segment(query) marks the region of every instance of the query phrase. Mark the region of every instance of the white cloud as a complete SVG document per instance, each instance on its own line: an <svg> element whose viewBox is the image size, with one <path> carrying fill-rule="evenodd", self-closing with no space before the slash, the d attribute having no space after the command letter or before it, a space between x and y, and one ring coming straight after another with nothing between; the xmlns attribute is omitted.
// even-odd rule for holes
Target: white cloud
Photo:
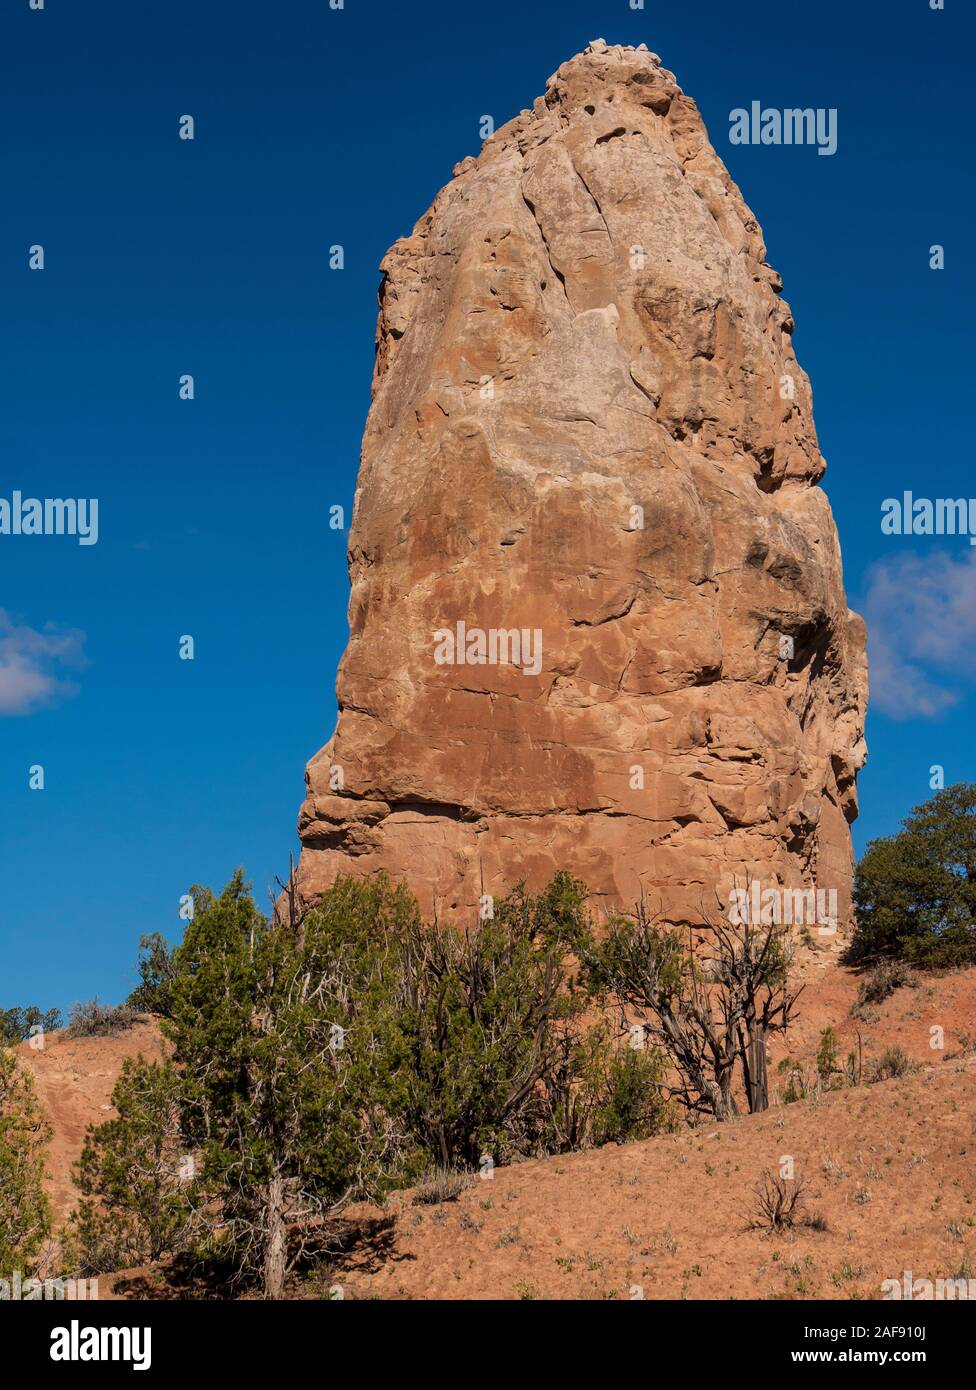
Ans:
<svg viewBox="0 0 976 1390"><path fill-rule="evenodd" d="M867 597L863 607L869 638L869 669L872 705L896 719L936 717L958 703L976 679L976 551L968 550L957 557L946 551L934 551L925 556L907 555L875 565L869 573Z"/></svg>
<svg viewBox="0 0 976 1390"><path fill-rule="evenodd" d="M0 717L25 714L58 698L75 693L76 687L59 673L62 666L77 667L84 663L83 651L84 633L76 629L65 629L48 622L41 630L15 624L6 611L0 608Z"/></svg>

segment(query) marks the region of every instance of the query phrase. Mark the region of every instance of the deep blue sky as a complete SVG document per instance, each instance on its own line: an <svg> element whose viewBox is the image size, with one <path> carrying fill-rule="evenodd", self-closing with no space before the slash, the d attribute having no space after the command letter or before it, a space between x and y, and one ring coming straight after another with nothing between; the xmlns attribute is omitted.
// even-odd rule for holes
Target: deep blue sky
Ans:
<svg viewBox="0 0 976 1390"><path fill-rule="evenodd" d="M929 765L943 763L948 781L973 778L974 556L966 540L881 536L880 501L907 488L930 497L975 495L971 424L973 6L958 0L933 13L927 0L677 0L632 12L627 0L473 4L306 0L47 0L44 12L7 0L0 19L2 388L0 493L100 498L100 543L0 535L0 668L6 665L8 711L0 717L0 1005L119 998L129 989L139 933L178 935L177 898L195 880L219 887L242 862L262 897L294 845L304 763L333 730L333 676L346 636L345 536L327 527L330 504L350 506L370 386L379 259L425 210L457 160L477 151L482 114L501 124L542 93L547 75L590 40L649 44L701 106L714 143L759 219L796 319L796 352L809 374L852 603L873 615L883 681L871 714L857 843L888 831L928 793ZM829 159L808 148L730 147L729 111L757 99L769 106L837 107L840 149ZM48 701L17 700L17 677L55 683ZM180 634L195 636L196 661L176 659ZM930 244L946 245L946 271L928 269ZM29 272L27 249L43 243L47 269ZM180 402L176 383L193 372L197 400ZM345 245L346 269L328 270L330 244ZM45 790L28 790L27 768L45 766ZM176 138L184 112L197 122L193 143Z"/></svg>

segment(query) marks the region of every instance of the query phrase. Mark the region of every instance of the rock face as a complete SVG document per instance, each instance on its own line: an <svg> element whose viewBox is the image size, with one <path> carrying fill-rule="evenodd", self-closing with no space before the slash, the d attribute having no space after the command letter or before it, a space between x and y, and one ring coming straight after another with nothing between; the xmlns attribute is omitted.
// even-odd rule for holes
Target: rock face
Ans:
<svg viewBox="0 0 976 1390"><path fill-rule="evenodd" d="M642 892L675 923L724 910L732 884L836 889L841 918L848 914L857 772L865 757L866 662L863 622L846 607L837 534L825 493L808 381L791 348L793 322L755 220L709 142L697 108L653 53L595 42L550 78L544 95L464 160L411 234L383 259L375 373L349 545L351 637L338 674L338 728L307 768L299 889L311 901L341 872L406 878L427 911L464 916L523 877L534 890L562 867L586 881L598 906L630 906Z"/></svg>

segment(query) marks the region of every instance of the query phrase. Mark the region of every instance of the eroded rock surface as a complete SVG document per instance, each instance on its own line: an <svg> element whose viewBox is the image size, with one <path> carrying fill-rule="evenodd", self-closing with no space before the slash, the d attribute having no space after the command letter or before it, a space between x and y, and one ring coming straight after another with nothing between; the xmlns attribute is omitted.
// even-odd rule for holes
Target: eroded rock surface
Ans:
<svg viewBox="0 0 976 1390"><path fill-rule="evenodd" d="M755 219L709 142L698 109L651 52L594 43L550 78L544 95L460 164L417 227L384 258L373 391L350 538L350 640L338 674L339 726L308 767L299 880L311 900L341 872L387 871L410 882L428 912L474 911L481 893L503 894L521 877L537 888L560 866L583 878L603 906L631 905L642 891L675 921L697 921L726 902L732 882L838 889L841 916L847 914L866 691L863 622L846 607L837 534L825 493L808 380L792 352L793 321ZM516 629L528 639L521 653L489 638ZM522 663L477 661L479 629L489 656L519 656ZM461 624L465 664L446 661Z"/></svg>

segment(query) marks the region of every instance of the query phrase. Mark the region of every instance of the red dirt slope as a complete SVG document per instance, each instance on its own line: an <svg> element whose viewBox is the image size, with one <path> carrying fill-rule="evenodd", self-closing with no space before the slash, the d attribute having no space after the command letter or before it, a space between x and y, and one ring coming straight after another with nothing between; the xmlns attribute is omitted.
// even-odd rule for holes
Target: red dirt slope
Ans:
<svg viewBox="0 0 976 1390"><path fill-rule="evenodd" d="M38 1096L54 1131L47 1158L47 1188L58 1223L68 1214L78 1197L70 1173L82 1149L86 1126L103 1122L113 1114L109 1101L124 1059L142 1054L153 1061L163 1055L157 1023L147 1019L116 1036L72 1038L63 1030L46 1034L44 1050L34 1051L28 1043L21 1046L18 1054L33 1073Z"/></svg>
<svg viewBox="0 0 976 1390"><path fill-rule="evenodd" d="M497 1170L492 1181L474 1180L456 1201L433 1207L413 1205L404 1193L388 1205L397 1223L382 1253L360 1250L337 1262L325 1285L340 1285L346 1298L479 1299L628 1299L642 1294L648 1299L880 1298L882 1280L912 1270L916 1279L966 1275L976 1283L976 1069L975 1058L926 1068L915 1075L780 1108L723 1126ZM749 1227L756 1214L755 1187L763 1169L775 1170L791 1155L798 1180L809 1183L808 1214L825 1218L827 1230L803 1226L779 1236Z"/></svg>

